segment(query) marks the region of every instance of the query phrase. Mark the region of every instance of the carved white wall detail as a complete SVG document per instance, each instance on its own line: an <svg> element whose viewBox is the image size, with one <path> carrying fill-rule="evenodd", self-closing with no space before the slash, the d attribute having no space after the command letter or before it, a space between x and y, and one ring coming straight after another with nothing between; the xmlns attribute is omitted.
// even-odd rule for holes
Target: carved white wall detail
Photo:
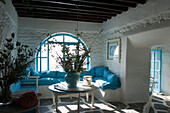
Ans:
<svg viewBox="0 0 170 113"><path fill-rule="evenodd" d="M116 28L111 29L104 32L104 33L108 33L113 37L111 38L116 37L120 37L124 34L123 33L136 30L146 28L149 26L156 25L154 24L159 24L166 21L170 20L170 11L167 11L167 12L154 16L152 16L143 20L128 24L127 25Z"/></svg>

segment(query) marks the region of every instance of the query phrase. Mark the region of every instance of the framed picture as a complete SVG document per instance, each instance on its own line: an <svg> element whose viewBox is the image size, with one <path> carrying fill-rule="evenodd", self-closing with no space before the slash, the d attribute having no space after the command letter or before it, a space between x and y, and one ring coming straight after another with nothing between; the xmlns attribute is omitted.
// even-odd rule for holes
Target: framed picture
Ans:
<svg viewBox="0 0 170 113"><path fill-rule="evenodd" d="M107 60L113 61L116 62L120 62L120 39L116 39L112 40L108 40L107 43Z"/></svg>

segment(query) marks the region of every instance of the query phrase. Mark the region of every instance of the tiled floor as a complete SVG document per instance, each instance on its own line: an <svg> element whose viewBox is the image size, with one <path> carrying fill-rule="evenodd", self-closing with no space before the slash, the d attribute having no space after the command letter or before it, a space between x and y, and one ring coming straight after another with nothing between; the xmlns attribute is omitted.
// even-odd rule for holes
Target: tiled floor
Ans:
<svg viewBox="0 0 170 113"><path fill-rule="evenodd" d="M142 113L144 103L137 103L126 105L120 102L109 103L96 99L95 98L95 103L93 108L89 103L90 102L86 102L84 97L81 98L80 109L81 113ZM152 107L154 108L150 108L150 113L170 113L170 100L166 97L168 96L158 95L154 95L152 101ZM58 113L77 113L77 98L73 97L70 101L70 98L60 98L59 101L59 109ZM49 100L41 100L40 103L40 113L53 113L55 112L55 108L52 103L52 100L48 99Z"/></svg>

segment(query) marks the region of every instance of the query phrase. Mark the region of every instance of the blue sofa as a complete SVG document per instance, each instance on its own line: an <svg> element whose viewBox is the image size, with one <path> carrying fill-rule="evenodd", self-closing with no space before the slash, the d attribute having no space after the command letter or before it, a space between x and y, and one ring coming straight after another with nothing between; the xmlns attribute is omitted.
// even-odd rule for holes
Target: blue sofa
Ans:
<svg viewBox="0 0 170 113"><path fill-rule="evenodd" d="M114 90L121 87L121 84L118 76L110 71L109 72L108 67L96 67L92 68L88 71L83 71L80 75L80 81L84 80L83 79L83 76L88 75L92 76L93 83L94 82L95 82L99 85L102 90L110 89ZM38 80L38 86L47 85L56 84L54 83L63 82L65 81L65 75L68 73L56 71L46 71L41 73L41 74L38 72L34 70L29 70L31 71L29 76L40 76L40 78ZM22 79L21 80L21 87L24 87L26 85L30 85L34 83L35 83L35 79L24 78Z"/></svg>
<svg viewBox="0 0 170 113"><path fill-rule="evenodd" d="M118 76L110 71L109 72L108 67L95 67L93 68L92 68L88 71L84 71L80 74L80 78L81 82L83 80L83 76L87 75L91 75L92 77L92 81L98 84L102 90L110 89L112 90L116 90L116 89L121 87L121 84Z"/></svg>

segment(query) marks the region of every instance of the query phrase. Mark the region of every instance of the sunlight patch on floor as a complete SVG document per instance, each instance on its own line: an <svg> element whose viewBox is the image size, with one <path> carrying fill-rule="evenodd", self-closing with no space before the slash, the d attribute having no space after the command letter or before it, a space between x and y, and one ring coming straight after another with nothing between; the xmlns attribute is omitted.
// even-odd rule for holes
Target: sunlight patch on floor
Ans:
<svg viewBox="0 0 170 113"><path fill-rule="evenodd" d="M89 107L87 105L83 104L79 105L84 109L88 109Z"/></svg>
<svg viewBox="0 0 170 113"><path fill-rule="evenodd" d="M126 113L141 113L133 109L122 109L124 110L120 110Z"/></svg>
<svg viewBox="0 0 170 113"><path fill-rule="evenodd" d="M99 104L95 103L94 106L96 106L101 109L104 110L113 111L114 109L106 105L101 103Z"/></svg>
<svg viewBox="0 0 170 113"><path fill-rule="evenodd" d="M77 110L77 105L67 105L67 107L71 110Z"/></svg>
<svg viewBox="0 0 170 113"><path fill-rule="evenodd" d="M61 113L68 113L69 111L66 107L62 106L60 106L59 105L58 110L60 110Z"/></svg>

